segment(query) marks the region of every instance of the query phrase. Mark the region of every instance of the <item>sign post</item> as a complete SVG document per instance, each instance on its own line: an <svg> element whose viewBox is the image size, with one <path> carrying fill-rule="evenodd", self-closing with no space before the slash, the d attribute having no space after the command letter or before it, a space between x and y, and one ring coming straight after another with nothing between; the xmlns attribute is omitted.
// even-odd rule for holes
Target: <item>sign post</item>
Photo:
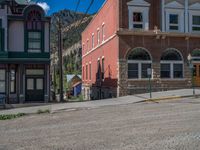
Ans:
<svg viewBox="0 0 200 150"><path fill-rule="evenodd" d="M150 99L152 99L152 90L151 83L152 69L150 68L147 69L147 73L149 80L149 87Z"/></svg>

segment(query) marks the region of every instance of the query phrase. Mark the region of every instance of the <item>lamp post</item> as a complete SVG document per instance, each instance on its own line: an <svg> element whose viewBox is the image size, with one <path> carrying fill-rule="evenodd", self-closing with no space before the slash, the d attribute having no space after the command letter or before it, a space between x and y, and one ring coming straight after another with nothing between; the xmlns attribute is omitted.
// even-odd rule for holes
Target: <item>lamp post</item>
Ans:
<svg viewBox="0 0 200 150"><path fill-rule="evenodd" d="M192 86L193 92L193 96L195 96L195 92L194 79L194 75L193 71L194 73L194 68L192 62L192 57L190 53L187 58L188 60L189 66L191 73Z"/></svg>
<svg viewBox="0 0 200 150"><path fill-rule="evenodd" d="M150 68L147 69L147 73L149 80L149 87L150 99L152 99L152 92L151 81L152 69Z"/></svg>

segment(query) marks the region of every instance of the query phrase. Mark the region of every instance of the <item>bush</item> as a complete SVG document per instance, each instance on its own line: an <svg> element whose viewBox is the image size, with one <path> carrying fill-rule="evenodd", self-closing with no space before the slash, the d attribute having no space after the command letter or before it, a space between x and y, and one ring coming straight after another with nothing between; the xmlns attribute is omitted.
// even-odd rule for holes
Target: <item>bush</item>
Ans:
<svg viewBox="0 0 200 150"><path fill-rule="evenodd" d="M10 114L4 115L0 115L0 120L7 120L21 117L27 115L24 113L19 113L17 114Z"/></svg>

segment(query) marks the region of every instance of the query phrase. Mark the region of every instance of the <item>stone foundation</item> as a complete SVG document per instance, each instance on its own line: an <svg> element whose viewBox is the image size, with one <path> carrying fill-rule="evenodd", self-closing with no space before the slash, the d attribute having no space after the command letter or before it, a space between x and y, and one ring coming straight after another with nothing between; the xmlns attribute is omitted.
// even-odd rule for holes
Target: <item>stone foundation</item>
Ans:
<svg viewBox="0 0 200 150"><path fill-rule="evenodd" d="M161 79L160 76L160 63L158 62L153 62L152 64L153 74L153 78L151 79L152 91L162 91L178 89L186 88L190 88L191 86L191 76L190 71L186 62L184 65L184 77L181 79ZM128 70L127 62L125 59L121 59L118 64L119 66L119 74L118 87L118 91L117 95L120 96L131 95L136 94L149 92L149 80L147 79L143 79L139 80L135 79L128 79L127 69Z"/></svg>

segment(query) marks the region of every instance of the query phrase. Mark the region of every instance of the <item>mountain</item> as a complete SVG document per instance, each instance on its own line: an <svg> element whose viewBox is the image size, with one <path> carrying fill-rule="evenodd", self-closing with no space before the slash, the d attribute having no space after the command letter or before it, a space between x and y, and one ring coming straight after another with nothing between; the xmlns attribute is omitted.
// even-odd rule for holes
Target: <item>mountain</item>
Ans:
<svg viewBox="0 0 200 150"><path fill-rule="evenodd" d="M63 63L64 69L66 73L80 74L81 72L81 55L82 51L81 42L81 34L83 31L87 26L91 20L93 16L80 13L78 13L68 10L62 10L62 11L55 13L50 17L52 17L51 24L51 43L52 55L53 57L57 57L58 43L57 28L59 18L61 23L62 28L63 50ZM53 58L57 60L58 62L58 58Z"/></svg>

